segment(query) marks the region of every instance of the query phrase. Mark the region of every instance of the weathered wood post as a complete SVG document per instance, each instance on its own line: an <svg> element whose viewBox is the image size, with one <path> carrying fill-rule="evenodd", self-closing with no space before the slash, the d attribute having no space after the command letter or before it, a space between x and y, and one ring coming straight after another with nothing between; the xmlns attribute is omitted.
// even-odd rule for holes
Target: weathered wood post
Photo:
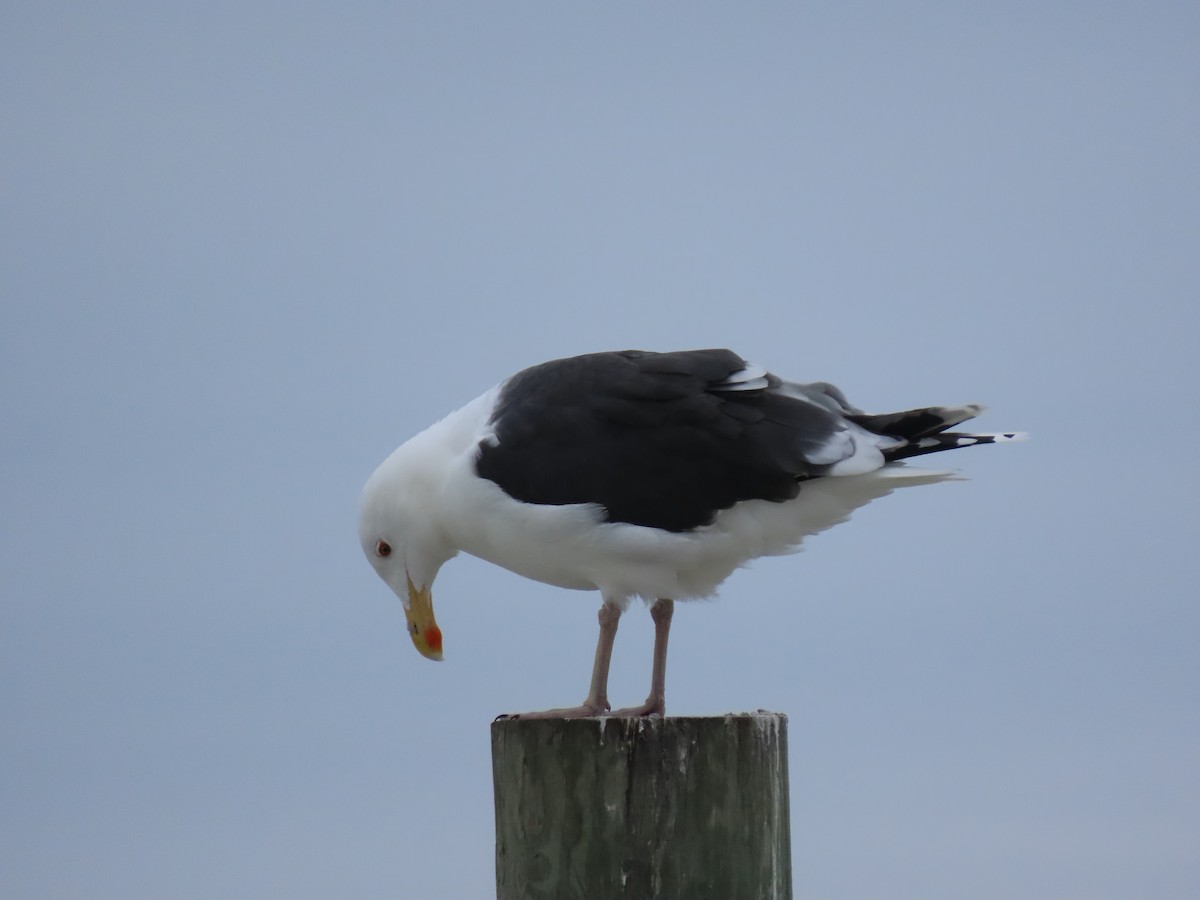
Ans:
<svg viewBox="0 0 1200 900"><path fill-rule="evenodd" d="M497 838L496 860L498 900L661 898L730 900L792 897L791 880L786 715L763 712L709 717L628 718L603 717L571 720L499 719L491 725Z"/></svg>

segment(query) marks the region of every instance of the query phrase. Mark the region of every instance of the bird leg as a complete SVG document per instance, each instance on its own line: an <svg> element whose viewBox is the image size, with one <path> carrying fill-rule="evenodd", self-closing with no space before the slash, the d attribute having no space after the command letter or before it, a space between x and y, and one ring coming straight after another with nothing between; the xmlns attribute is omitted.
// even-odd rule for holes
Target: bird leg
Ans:
<svg viewBox="0 0 1200 900"><path fill-rule="evenodd" d="M613 646L621 614L621 608L615 604L605 601L602 605L598 615L600 629L593 669L588 695L582 705L577 707L554 709L514 715L510 718L532 719L593 717L607 714L610 707L607 696L607 685Z"/></svg>
<svg viewBox="0 0 1200 900"><path fill-rule="evenodd" d="M641 706L617 710L610 713L615 716L665 716L665 675L667 651L670 626L675 602L671 599L663 598L656 601L651 610L651 615L655 625L655 639L653 655L651 688L647 701Z"/></svg>

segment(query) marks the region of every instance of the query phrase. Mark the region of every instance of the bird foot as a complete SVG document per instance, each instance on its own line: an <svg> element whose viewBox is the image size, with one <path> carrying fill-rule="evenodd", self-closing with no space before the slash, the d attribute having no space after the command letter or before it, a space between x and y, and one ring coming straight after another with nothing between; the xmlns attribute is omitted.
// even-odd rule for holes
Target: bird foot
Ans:
<svg viewBox="0 0 1200 900"><path fill-rule="evenodd" d="M609 715L607 702L602 705L585 701L583 705L575 707L553 709L523 713L507 714L497 717L503 719L554 719L585 718Z"/></svg>
<svg viewBox="0 0 1200 900"><path fill-rule="evenodd" d="M639 706L619 709L606 714L614 717L630 717L665 716L665 699L651 697L643 704Z"/></svg>

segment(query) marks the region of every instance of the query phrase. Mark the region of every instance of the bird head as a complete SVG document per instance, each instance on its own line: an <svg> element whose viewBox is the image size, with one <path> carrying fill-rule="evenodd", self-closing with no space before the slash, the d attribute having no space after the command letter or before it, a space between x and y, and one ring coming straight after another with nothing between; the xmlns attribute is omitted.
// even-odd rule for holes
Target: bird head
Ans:
<svg viewBox="0 0 1200 900"><path fill-rule="evenodd" d="M417 470L407 464L403 446L375 472L364 489L359 522L360 542L365 555L376 572L401 600L407 620L409 633L414 646L425 658L442 660L442 634L434 615L431 592L432 584L442 564L455 555L455 551L436 526L436 510Z"/></svg>

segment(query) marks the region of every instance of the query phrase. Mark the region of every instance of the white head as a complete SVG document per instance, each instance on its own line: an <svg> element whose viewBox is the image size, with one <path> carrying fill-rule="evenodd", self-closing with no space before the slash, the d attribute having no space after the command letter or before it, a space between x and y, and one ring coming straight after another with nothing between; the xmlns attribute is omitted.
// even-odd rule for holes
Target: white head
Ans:
<svg viewBox="0 0 1200 900"><path fill-rule="evenodd" d="M441 566L458 552L439 529L437 501L440 486L435 458L419 435L395 451L374 473L364 487L359 522L359 535L363 552L377 573L402 601L412 642L423 657L442 660L442 635L434 616L431 595L431 586Z"/></svg>

